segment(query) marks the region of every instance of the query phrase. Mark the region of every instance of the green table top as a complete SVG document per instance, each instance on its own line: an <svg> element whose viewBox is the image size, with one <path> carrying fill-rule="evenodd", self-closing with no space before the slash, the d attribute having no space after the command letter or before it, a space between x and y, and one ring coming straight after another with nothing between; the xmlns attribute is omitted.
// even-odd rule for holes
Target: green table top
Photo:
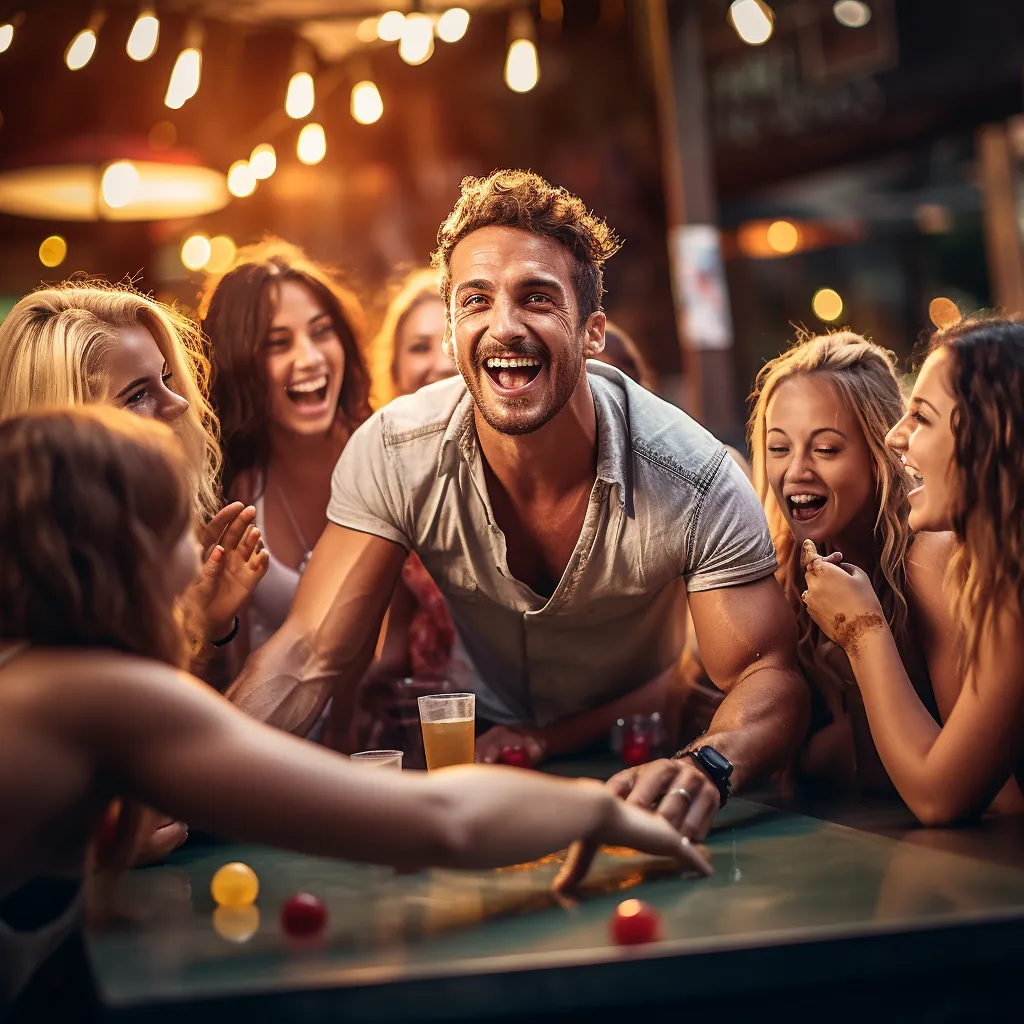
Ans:
<svg viewBox="0 0 1024 1024"><path fill-rule="evenodd" d="M505 870L460 872L433 869L404 877L384 868L305 857L259 847L218 845L181 849L167 866L130 872L121 883L117 907L129 921L88 933L87 948L101 1004L111 1018L157 1020L186 1010L197 1020L222 1016L227 1000L257 1020L292 1019L329 1009L336 1020L404 1020L537 1012L555 1006L580 1010L605 1004L624 983L636 986L639 1000L752 989L792 970L797 949L800 969L819 981L847 982L921 961L937 969L963 961L963 944L949 939L970 933L970 957L985 964L1024 954L1024 867L995 864L914 840L894 838L736 799L722 813L708 844L717 873L705 880L667 876L652 859L619 849L602 852L579 900L561 901L548 891L559 857ZM247 942L232 942L215 931L209 884L215 869L232 859L246 862L260 875L259 928ZM641 947L619 948L609 939L608 917L621 900L636 896L652 902L662 915L663 940ZM281 932L277 914L282 901L296 891L311 891L325 900L330 918L322 943L297 942Z"/></svg>

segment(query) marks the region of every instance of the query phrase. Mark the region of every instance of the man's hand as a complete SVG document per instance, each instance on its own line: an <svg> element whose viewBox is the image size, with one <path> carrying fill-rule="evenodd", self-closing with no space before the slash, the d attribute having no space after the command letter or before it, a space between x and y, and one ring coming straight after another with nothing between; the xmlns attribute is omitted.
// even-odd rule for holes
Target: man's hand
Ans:
<svg viewBox="0 0 1024 1024"><path fill-rule="evenodd" d="M546 758L546 745L537 730L531 730L517 726L495 726L477 738L475 760L480 763L490 764L499 762L502 750L507 747L520 747L529 757L531 765L535 767Z"/></svg>
<svg viewBox="0 0 1024 1024"><path fill-rule="evenodd" d="M653 810L670 822L680 834L693 842L701 842L706 838L720 805L720 796L717 787L690 757L679 759L662 759L620 772L607 781L607 786L628 803L644 809ZM566 861L556 881L558 891L570 890L586 875L598 847L594 843L577 842L570 847Z"/></svg>

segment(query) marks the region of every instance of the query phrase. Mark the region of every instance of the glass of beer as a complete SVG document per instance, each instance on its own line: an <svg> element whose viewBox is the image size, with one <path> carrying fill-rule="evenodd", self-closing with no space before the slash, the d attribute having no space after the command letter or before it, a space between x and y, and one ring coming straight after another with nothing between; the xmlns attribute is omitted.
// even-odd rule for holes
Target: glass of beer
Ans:
<svg viewBox="0 0 1024 1024"><path fill-rule="evenodd" d="M362 765L370 767L393 768L401 771L403 765L403 752L399 750L370 750L352 754L351 759Z"/></svg>
<svg viewBox="0 0 1024 1024"><path fill-rule="evenodd" d="M472 764L474 760L475 693L445 693L418 697L418 704L427 768L431 770L453 765Z"/></svg>

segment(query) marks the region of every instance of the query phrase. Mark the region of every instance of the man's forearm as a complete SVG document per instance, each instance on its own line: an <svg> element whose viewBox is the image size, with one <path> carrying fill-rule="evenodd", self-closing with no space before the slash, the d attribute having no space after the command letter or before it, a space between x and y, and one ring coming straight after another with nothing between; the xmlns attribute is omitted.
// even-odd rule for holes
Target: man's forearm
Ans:
<svg viewBox="0 0 1024 1024"><path fill-rule="evenodd" d="M735 765L731 783L737 789L750 784L784 766L795 753L807 731L810 715L810 694L803 677L796 671L765 666L750 672L730 689L715 715L706 734L689 746L711 745Z"/></svg>

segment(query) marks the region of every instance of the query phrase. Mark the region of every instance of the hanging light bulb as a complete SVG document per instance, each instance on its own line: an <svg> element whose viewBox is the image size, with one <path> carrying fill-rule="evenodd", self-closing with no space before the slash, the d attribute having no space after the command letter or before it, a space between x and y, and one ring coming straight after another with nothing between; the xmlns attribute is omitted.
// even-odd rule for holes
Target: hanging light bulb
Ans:
<svg viewBox="0 0 1024 1024"><path fill-rule="evenodd" d="M264 143L256 146L250 155L249 164L257 180L265 180L274 174L277 164L276 152L272 144Z"/></svg>
<svg viewBox="0 0 1024 1024"><path fill-rule="evenodd" d="M302 119L306 117L312 112L315 102L315 93L313 77L307 72L301 71L292 75L288 86L285 104L286 113L293 119Z"/></svg>
<svg viewBox="0 0 1024 1024"><path fill-rule="evenodd" d="M517 39L511 43L507 56L504 75L508 88L518 93L530 92L539 82L539 61L535 44L529 39Z"/></svg>
<svg viewBox="0 0 1024 1024"><path fill-rule="evenodd" d="M127 206L134 201L138 193L140 185L140 175L134 164L126 159L110 164L106 169L101 180L101 193L104 203L112 209L119 209Z"/></svg>
<svg viewBox="0 0 1024 1024"><path fill-rule="evenodd" d="M164 102L166 106L172 109L180 109L188 99L195 95L198 90L201 79L202 55L201 50L189 47L180 52L173 68Z"/></svg>
<svg viewBox="0 0 1024 1024"><path fill-rule="evenodd" d="M307 165L315 165L322 161L326 153L326 139L323 127L317 123L307 123L300 132L297 144L297 155L300 161Z"/></svg>
<svg viewBox="0 0 1024 1024"><path fill-rule="evenodd" d="M379 39L386 42L393 42L402 38L404 24L406 19L404 13L392 10L382 14L377 22L376 34Z"/></svg>
<svg viewBox="0 0 1024 1024"><path fill-rule="evenodd" d="M233 262L237 253L237 245L230 236L221 234L213 237L209 241L210 255L203 266L208 273L219 274L228 270Z"/></svg>
<svg viewBox="0 0 1024 1024"><path fill-rule="evenodd" d="M727 16L741 40L749 45L759 46L765 43L772 36L774 13L764 0L733 0Z"/></svg>
<svg viewBox="0 0 1024 1024"><path fill-rule="evenodd" d="M130 58L138 63L149 59L156 51L159 39L159 22L152 9L144 8L134 24L126 44L126 51Z"/></svg>
<svg viewBox="0 0 1024 1024"><path fill-rule="evenodd" d="M351 115L358 123L367 125L372 124L379 120L383 113L383 103L377 86L371 81L361 81L353 87L351 95Z"/></svg>
<svg viewBox="0 0 1024 1024"><path fill-rule="evenodd" d="M70 43L65 54L65 63L70 70L78 70L85 67L91 59L95 51L97 40L96 31L90 27L79 32Z"/></svg>
<svg viewBox="0 0 1024 1024"><path fill-rule="evenodd" d="M211 256L211 242L205 234L194 234L183 241L180 255L181 261L188 270L197 271L206 266Z"/></svg>
<svg viewBox="0 0 1024 1024"><path fill-rule="evenodd" d="M466 32L470 21L470 14L464 8L452 8L442 14L437 23L436 29L438 38L447 43L454 43L462 39Z"/></svg>
<svg viewBox="0 0 1024 1024"><path fill-rule="evenodd" d="M14 34L14 24L9 22L4 24L0 24L0 53L5 52L10 46L13 40Z"/></svg>
<svg viewBox="0 0 1024 1024"><path fill-rule="evenodd" d="M238 198L244 198L252 195L257 186L257 178L248 161L240 160L232 164L227 175L227 188L232 195Z"/></svg>
<svg viewBox="0 0 1024 1024"><path fill-rule="evenodd" d="M430 18L423 14L415 13L405 16L399 48L399 54L405 63L416 66L426 62L433 53L433 26Z"/></svg>

